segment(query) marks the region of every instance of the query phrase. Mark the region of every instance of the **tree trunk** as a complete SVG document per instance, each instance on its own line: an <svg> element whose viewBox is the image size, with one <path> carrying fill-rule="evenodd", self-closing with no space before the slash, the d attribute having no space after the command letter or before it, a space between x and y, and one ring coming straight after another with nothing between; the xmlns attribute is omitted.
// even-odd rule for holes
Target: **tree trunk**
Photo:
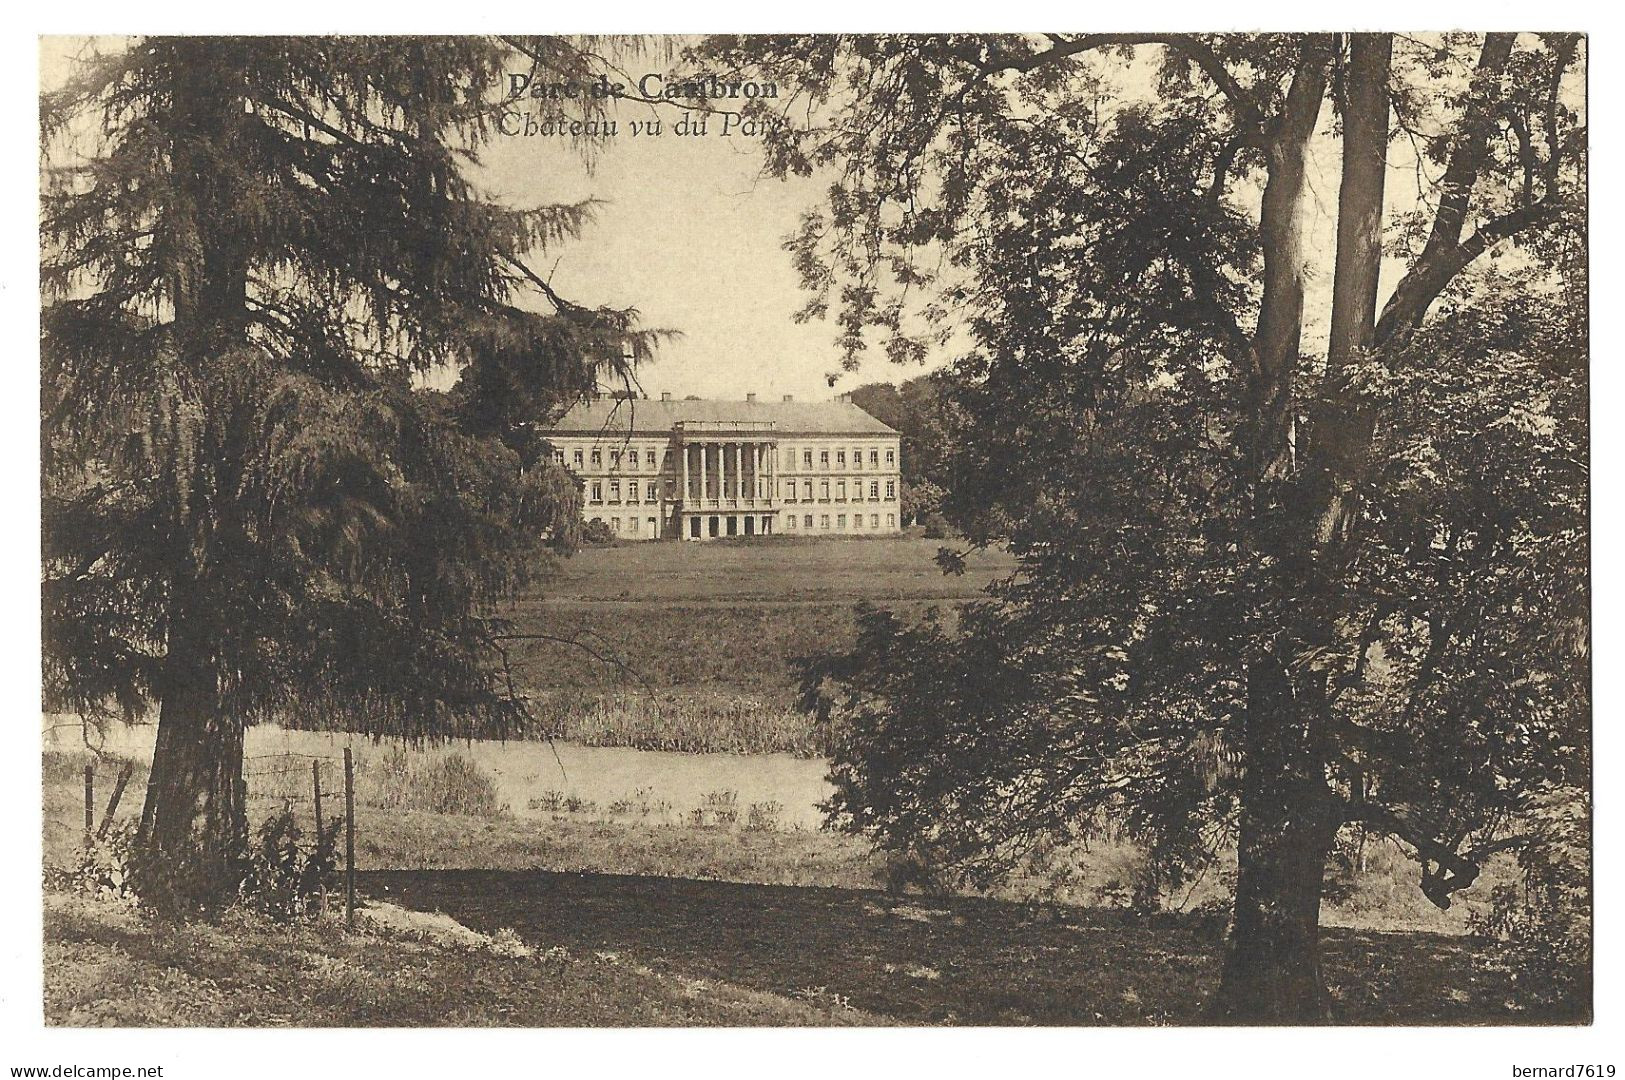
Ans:
<svg viewBox="0 0 1625 1080"><path fill-rule="evenodd" d="M1317 946L1324 871L1338 825L1321 800L1278 787L1274 790L1249 790L1242 809L1234 921L1218 993L1208 1008L1210 1017L1223 1023L1296 1024L1320 1023L1330 1019L1330 1000L1324 985Z"/></svg>
<svg viewBox="0 0 1625 1080"><path fill-rule="evenodd" d="M1247 771L1243 781L1234 918L1219 989L1208 1005L1209 1018L1221 1023L1320 1023L1330 1018L1330 1000L1323 983L1317 946L1324 871L1341 819L1324 775L1320 725L1307 713L1284 665L1275 657L1263 657L1250 668L1245 734Z"/></svg>
<svg viewBox="0 0 1625 1080"><path fill-rule="evenodd" d="M198 633L201 620L182 616L172 623L164 666L159 725L140 833L141 844L158 859L164 881L151 883L188 907L229 899L237 884L236 864L247 838L243 768L244 726L221 708L217 671L207 645L207 632Z"/></svg>
<svg viewBox="0 0 1625 1080"><path fill-rule="evenodd" d="M1249 664L1238 876L1233 925L1220 987L1208 1006L1209 1017L1219 1022L1312 1022L1325 1018L1326 1002L1318 960L1318 920L1322 877L1330 841L1323 844L1318 799L1307 799L1320 772L1310 752L1310 732L1281 656L1260 654ZM1266 147L1268 177L1261 200L1260 227L1264 264L1263 291L1253 344L1251 462L1253 488L1251 547L1283 576L1279 592L1289 596L1306 559L1293 518L1302 511L1290 494L1296 469L1294 380L1298 366L1306 286L1304 197L1309 149L1323 105L1333 53L1330 35L1306 36L1285 100Z"/></svg>
<svg viewBox="0 0 1625 1080"><path fill-rule="evenodd" d="M247 838L243 768L244 724L222 707L218 624L207 596L220 535L231 531L235 518L227 436L218 435L198 452L206 461L176 461L183 501L171 575L166 654L159 689L160 719L139 839L153 858L150 887L187 907L230 898L240 881L235 864ZM246 340L247 251L240 199L226 165L240 152L244 114L242 61L229 40L171 38L154 47L168 51L177 129L173 166L176 192L167 216L172 230L169 286L178 363L183 371L200 376L232 358ZM212 432L229 431L229 419L221 417Z"/></svg>

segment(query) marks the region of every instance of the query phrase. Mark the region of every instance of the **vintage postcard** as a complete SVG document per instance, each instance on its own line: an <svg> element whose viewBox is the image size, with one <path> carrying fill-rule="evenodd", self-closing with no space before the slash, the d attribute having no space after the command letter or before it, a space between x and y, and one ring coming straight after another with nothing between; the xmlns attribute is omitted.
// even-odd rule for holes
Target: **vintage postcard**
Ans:
<svg viewBox="0 0 1625 1080"><path fill-rule="evenodd" d="M1078 32L638 36L45 37L38 42L44 1018L47 1027L1585 1026L1593 1020L1587 35L1568 31L1099 33Z"/></svg>

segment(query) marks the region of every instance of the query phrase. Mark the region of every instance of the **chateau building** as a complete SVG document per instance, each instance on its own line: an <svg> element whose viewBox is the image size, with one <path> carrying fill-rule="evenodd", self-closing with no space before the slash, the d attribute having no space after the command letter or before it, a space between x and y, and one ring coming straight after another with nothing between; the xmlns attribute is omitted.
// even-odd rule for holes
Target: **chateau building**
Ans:
<svg viewBox="0 0 1625 1080"><path fill-rule="evenodd" d="M581 485L585 520L602 519L620 538L644 540L675 538L694 540L739 536L896 533L900 528L900 435L842 396L831 402L759 402L750 394L744 402L673 398L664 393L659 401L605 396L576 404L548 431L555 458L574 473Z"/></svg>

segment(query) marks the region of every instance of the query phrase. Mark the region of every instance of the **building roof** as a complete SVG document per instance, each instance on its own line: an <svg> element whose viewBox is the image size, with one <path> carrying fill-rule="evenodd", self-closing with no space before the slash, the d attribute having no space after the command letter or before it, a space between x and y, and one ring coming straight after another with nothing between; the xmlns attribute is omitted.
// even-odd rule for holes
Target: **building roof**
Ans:
<svg viewBox="0 0 1625 1080"><path fill-rule="evenodd" d="M849 401L828 402L611 399L600 398L576 403L549 429L553 434L625 436L670 434L678 423L772 422L775 435L895 435L899 433Z"/></svg>

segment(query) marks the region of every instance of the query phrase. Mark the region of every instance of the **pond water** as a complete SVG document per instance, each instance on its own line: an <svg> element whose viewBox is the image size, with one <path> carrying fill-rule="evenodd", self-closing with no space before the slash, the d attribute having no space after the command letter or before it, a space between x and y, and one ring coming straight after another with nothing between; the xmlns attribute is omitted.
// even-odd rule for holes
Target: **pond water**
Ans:
<svg viewBox="0 0 1625 1080"><path fill-rule="evenodd" d="M577 800L607 813L615 803L630 804L631 812L671 820L691 812L713 794L733 792L741 819L752 804L779 803L778 826L817 828L822 819L816 805L831 794L826 761L783 754L694 754L615 747L589 747L565 742L472 740L410 749L412 756L459 755L471 759L495 779L499 801L517 816L547 816L564 801ZM274 767L276 755L307 755L338 760L348 745L359 763L389 753L394 744L346 734L288 730L268 724L250 728L246 738L247 772ZM114 724L102 746L110 753L150 762L157 727L150 724ZM46 748L69 750L82 745L79 725L46 720ZM324 787L335 783L339 774L324 768Z"/></svg>

